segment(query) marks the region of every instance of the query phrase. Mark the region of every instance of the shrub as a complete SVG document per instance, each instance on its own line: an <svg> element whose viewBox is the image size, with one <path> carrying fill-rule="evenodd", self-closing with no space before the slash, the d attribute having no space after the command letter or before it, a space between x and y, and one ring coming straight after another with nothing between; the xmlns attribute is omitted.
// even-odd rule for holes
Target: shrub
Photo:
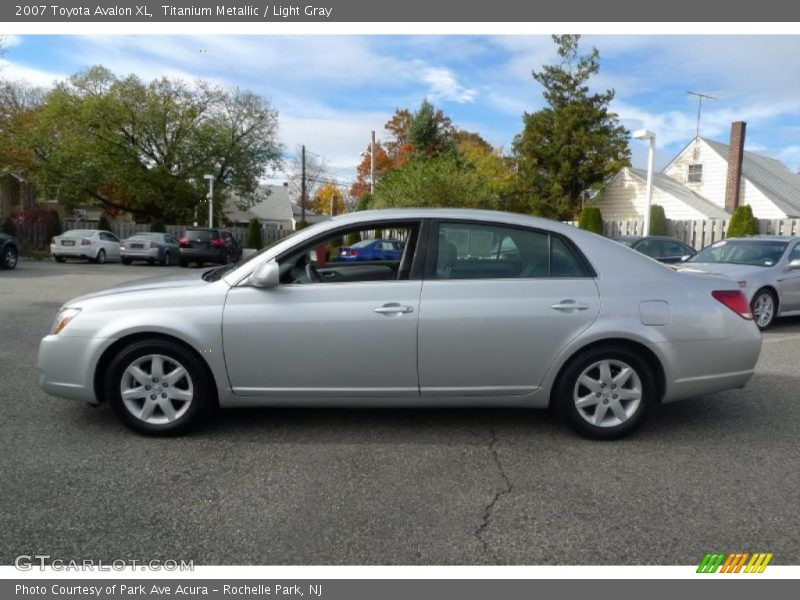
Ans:
<svg viewBox="0 0 800 600"><path fill-rule="evenodd" d="M261 226L258 219L254 218L249 221L248 230L247 228L245 248L260 250L263 246Z"/></svg>
<svg viewBox="0 0 800 600"><path fill-rule="evenodd" d="M361 241L361 236L359 232L349 233L346 239L346 244L344 245L351 246Z"/></svg>
<svg viewBox="0 0 800 600"><path fill-rule="evenodd" d="M578 226L581 229L593 232L602 235L603 231L603 221L600 208L595 206L585 206L580 214Z"/></svg>
<svg viewBox="0 0 800 600"><path fill-rule="evenodd" d="M654 204L650 208L649 234L648 232L647 235L655 235L664 236L668 235L668 224L663 206Z"/></svg>
<svg viewBox="0 0 800 600"><path fill-rule="evenodd" d="M742 205L736 208L730 221L726 237L744 237L758 234L758 220L753 216L752 209L749 205Z"/></svg>
<svg viewBox="0 0 800 600"><path fill-rule="evenodd" d="M303 220L296 222L295 230L298 231L305 228L309 226L308 222L304 220Z"/></svg>
<svg viewBox="0 0 800 600"><path fill-rule="evenodd" d="M151 223L150 228L150 232L165 233L166 231L166 227L163 221L158 220Z"/></svg>
<svg viewBox="0 0 800 600"><path fill-rule="evenodd" d="M105 213L100 215L97 228L100 230L110 231L111 227L110 223Z"/></svg>
<svg viewBox="0 0 800 600"><path fill-rule="evenodd" d="M2 228L3 233L14 236L18 236L18 229L16 223L13 218L9 214L5 219L3 223Z"/></svg>

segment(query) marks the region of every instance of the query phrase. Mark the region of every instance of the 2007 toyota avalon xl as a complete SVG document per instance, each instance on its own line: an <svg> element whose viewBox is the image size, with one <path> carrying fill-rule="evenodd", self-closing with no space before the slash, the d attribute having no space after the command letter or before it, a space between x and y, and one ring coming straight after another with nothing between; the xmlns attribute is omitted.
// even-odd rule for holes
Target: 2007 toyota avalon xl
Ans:
<svg viewBox="0 0 800 600"><path fill-rule="evenodd" d="M657 404L742 387L752 377L761 347L761 336L737 282L719 275L678 272L611 240L556 222L516 214L458 209L400 209L347 214L302 230L235 265L130 283L69 301L61 309L39 349L40 384L45 393L95 404L107 401L129 427L147 434L171 434L187 430L216 406L479 406L552 407L580 434L597 439L617 438L637 428ZM339 246L357 237L403 240L400 260L336 261Z"/></svg>

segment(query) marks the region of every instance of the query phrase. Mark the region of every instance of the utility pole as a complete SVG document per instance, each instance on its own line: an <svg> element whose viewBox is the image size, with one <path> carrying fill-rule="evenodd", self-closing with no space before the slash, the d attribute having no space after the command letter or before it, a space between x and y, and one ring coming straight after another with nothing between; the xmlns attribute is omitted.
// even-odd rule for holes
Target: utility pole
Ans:
<svg viewBox="0 0 800 600"><path fill-rule="evenodd" d="M306 219L306 157L305 144L302 147L302 153L301 162L302 166L301 171L301 222L305 223Z"/></svg>
<svg viewBox="0 0 800 600"><path fill-rule="evenodd" d="M213 227L213 210L214 188L214 176L209 174L204 175L204 179L208 181L209 185L209 189L208 196L209 206L208 227L211 228Z"/></svg>
<svg viewBox="0 0 800 600"><path fill-rule="evenodd" d="M375 175L375 132L373 129L371 132L370 159L370 193L374 195Z"/></svg>

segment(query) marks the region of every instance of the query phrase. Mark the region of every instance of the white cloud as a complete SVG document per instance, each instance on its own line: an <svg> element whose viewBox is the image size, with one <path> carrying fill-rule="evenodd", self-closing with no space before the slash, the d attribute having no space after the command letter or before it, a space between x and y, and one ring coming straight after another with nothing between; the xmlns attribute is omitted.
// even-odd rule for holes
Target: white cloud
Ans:
<svg viewBox="0 0 800 600"><path fill-rule="evenodd" d="M13 81L25 81L35 86L44 87L51 87L55 81L64 79L67 75L60 73L43 70L18 64L5 59L0 59L0 74L5 79Z"/></svg>
<svg viewBox="0 0 800 600"><path fill-rule="evenodd" d="M422 79L430 86L428 94L433 101L450 101L460 103L473 102L478 94L476 90L467 88L461 85L453 74L449 69L440 67L428 67L423 69L422 74Z"/></svg>

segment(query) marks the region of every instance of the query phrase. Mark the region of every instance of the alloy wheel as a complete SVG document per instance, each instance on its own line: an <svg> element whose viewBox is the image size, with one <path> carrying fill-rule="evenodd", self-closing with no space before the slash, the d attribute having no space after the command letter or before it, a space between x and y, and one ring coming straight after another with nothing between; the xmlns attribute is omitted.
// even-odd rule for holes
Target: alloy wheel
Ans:
<svg viewBox="0 0 800 600"><path fill-rule="evenodd" d="M759 328L765 328L771 323L774 317L775 309L775 303L772 295L768 292L762 292L757 297L752 307L754 319Z"/></svg>
<svg viewBox="0 0 800 600"><path fill-rule="evenodd" d="M573 392L573 400L578 413L585 421L597 427L614 427L620 425L633 417L639 408L643 395L642 381L634 368L620 360L609 359L598 361L588 366L577 379Z"/></svg>
<svg viewBox="0 0 800 600"><path fill-rule="evenodd" d="M13 247L8 247L4 255L4 266L8 269L12 269L17 265L18 255L16 251Z"/></svg>
<svg viewBox="0 0 800 600"><path fill-rule="evenodd" d="M165 425L180 419L188 410L194 398L194 386L188 370L174 358L160 354L149 354L136 359L124 370L120 384L120 393L124 407L133 416L139 420L152 425Z"/></svg>

